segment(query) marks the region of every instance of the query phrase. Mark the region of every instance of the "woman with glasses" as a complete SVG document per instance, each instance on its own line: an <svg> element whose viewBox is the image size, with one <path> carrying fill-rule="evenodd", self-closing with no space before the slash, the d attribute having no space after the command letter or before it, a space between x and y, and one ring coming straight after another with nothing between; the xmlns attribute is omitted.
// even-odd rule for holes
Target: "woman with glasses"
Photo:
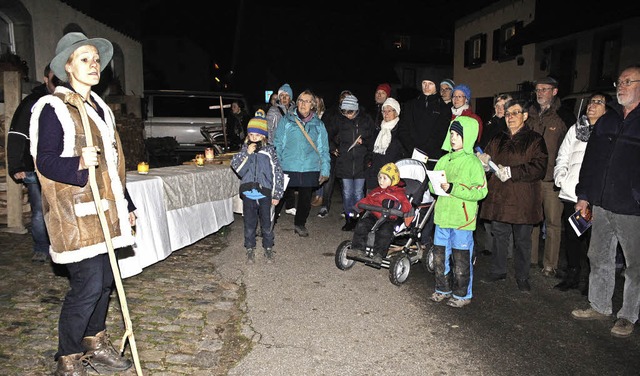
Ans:
<svg viewBox="0 0 640 376"><path fill-rule="evenodd" d="M360 109L357 98L353 95L347 95L342 101L340 107L342 116L337 116L336 121L338 153L336 161L336 177L342 180L342 196L346 224L342 227L342 231L350 231L354 229L357 221L355 204L364 197L365 187L365 169L370 166L373 146L374 124L370 116Z"/></svg>
<svg viewBox="0 0 640 376"><path fill-rule="evenodd" d="M478 141L480 140L483 132L483 123L480 117L472 111L470 107L471 95L471 89L467 85L459 84L453 88L451 112L452 112L451 120L453 120L459 116L468 116L473 118L478 121L479 126Z"/></svg>
<svg viewBox="0 0 640 376"><path fill-rule="evenodd" d="M599 118L607 112L607 103L612 100L609 95L602 93L595 93L589 97L586 109L574 125L570 127L560 147L554 169L554 177L555 183L560 189L559 197L563 203L564 243L567 259L567 272L561 282L554 287L562 291L579 288L581 273L581 261L586 258L590 236L590 229L580 236L576 234L572 227L567 225L568 217L574 214L577 200L575 189L579 179L579 175L584 155L590 135ZM588 288L584 288L582 292L587 293Z"/></svg>
<svg viewBox="0 0 640 376"><path fill-rule="evenodd" d="M397 133L399 118L401 107L398 101L393 98L387 98L382 105L381 111L383 118L380 125L380 130L374 141L371 166L366 169L366 185L367 191L378 187L378 182L377 178L378 172L385 164L398 161L404 157L407 153L398 138Z"/></svg>
<svg viewBox="0 0 640 376"><path fill-rule="evenodd" d="M329 178L330 170L330 163L328 139L326 130L323 123L316 114L317 98L310 90L304 90L296 100L297 107L291 112L286 113L279 122L275 132L274 144L283 172L289 176L287 191L297 189L298 197L294 221L294 232L302 237L308 237L309 233L306 226L311 206L311 197L314 189L325 182ZM276 208L276 217L281 210L284 202L282 199Z"/></svg>
<svg viewBox="0 0 640 376"><path fill-rule="evenodd" d="M531 243L531 236L533 225L542 221L542 208L541 181L545 174L548 156L546 146L541 135L535 132L525 124L528 115L526 102L521 100L511 100L505 106L505 115L508 131L497 135L490 140L483 154L477 154L487 172L493 170L488 181L488 194L481 207L480 218L492 222L492 230L495 244L492 259L491 273L482 281L490 283L506 279L507 271L507 257L509 238L513 234L514 246L513 251L516 283L520 291L527 292L531 289L529 282Z"/></svg>

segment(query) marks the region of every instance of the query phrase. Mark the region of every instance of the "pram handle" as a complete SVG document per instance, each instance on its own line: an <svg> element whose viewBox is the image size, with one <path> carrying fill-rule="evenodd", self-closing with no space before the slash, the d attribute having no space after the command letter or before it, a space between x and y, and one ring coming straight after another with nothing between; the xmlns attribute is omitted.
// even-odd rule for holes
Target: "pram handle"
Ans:
<svg viewBox="0 0 640 376"><path fill-rule="evenodd" d="M357 205L358 208L364 210L379 212L383 214L383 215L386 214L395 216L400 217L405 217L405 213L400 210L396 209L389 209L379 206L371 205L362 203Z"/></svg>

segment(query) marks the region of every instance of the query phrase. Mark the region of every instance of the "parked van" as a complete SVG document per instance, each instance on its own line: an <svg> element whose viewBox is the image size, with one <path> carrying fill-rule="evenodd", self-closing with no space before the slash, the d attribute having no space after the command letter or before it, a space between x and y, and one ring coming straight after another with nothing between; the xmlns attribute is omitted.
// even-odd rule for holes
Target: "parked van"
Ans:
<svg viewBox="0 0 640 376"><path fill-rule="evenodd" d="M156 91L145 91L142 106L145 131L145 139L170 137L176 140L179 151L192 151L201 149L215 143L224 148L223 119L225 125L231 114L231 102L240 101L248 109L247 103L243 95L237 93L188 91L176 90L158 90Z"/></svg>
<svg viewBox="0 0 640 376"><path fill-rule="evenodd" d="M616 100L616 93L615 89L608 89L606 90L600 90L584 92L570 94L562 98L562 106L571 111L577 118L585 111L588 103L587 102L590 96L597 92L600 92L611 96L612 100Z"/></svg>

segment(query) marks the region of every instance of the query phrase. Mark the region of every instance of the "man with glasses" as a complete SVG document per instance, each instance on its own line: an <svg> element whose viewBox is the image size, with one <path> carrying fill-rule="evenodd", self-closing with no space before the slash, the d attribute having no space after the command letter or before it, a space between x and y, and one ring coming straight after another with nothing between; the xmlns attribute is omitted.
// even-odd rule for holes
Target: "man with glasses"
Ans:
<svg viewBox="0 0 640 376"><path fill-rule="evenodd" d="M525 124L543 136L548 152L548 162L545 176L542 182L542 189L544 220L546 228L546 235L544 243L544 252L542 274L548 277L555 276L558 266L562 229L562 217L563 205L559 197L559 190L555 185L553 174L557 156L560 147L569 127L575 123L576 117L570 112L561 107L561 102L558 93L558 81L552 77L548 76L535 81L536 102L529 107L529 117ZM534 226L532 233L532 242L531 263L537 265L539 261L538 255L540 235L540 226Z"/></svg>
<svg viewBox="0 0 640 376"><path fill-rule="evenodd" d="M632 333L639 314L640 300L640 208L640 94L640 65L633 65L623 70L615 84L617 103L610 103L612 109L608 111L600 118L589 139L576 188L577 202L575 208L585 214L590 207L593 215L592 231L588 254L590 265L589 288L588 296L590 307L583 310L577 309L572 312L572 317L581 320L610 319L612 312L612 300L615 284L615 261L617 244L620 243L627 265L624 278L624 286L622 307L617 313L617 319L610 333L616 337L629 337Z"/></svg>

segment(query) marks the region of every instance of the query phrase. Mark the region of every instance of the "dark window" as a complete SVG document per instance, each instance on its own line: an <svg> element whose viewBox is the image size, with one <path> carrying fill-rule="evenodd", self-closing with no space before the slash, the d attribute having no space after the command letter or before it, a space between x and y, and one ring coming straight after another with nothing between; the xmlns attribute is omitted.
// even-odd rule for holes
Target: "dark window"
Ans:
<svg viewBox="0 0 640 376"><path fill-rule="evenodd" d="M464 58L464 66L468 68L474 68L480 66L486 62L486 57L487 41L486 34L478 34L465 41Z"/></svg>
<svg viewBox="0 0 640 376"><path fill-rule="evenodd" d="M619 60L621 45L621 36L619 30L605 32L605 34L597 35L594 39L593 55L592 56L593 62L592 66L596 68L592 70L592 75L590 78L591 85L594 90L608 89L612 88L612 83L617 79L619 68Z"/></svg>
<svg viewBox="0 0 640 376"><path fill-rule="evenodd" d="M215 110L209 109L209 106L219 105L219 99L215 99L202 97L174 96L155 96L153 104L154 116L159 117L220 117L220 113L219 109ZM225 119L230 115L230 109L225 107ZM230 105L232 101L223 99L223 105Z"/></svg>
<svg viewBox="0 0 640 376"><path fill-rule="evenodd" d="M494 30L493 34L492 59L495 61L506 61L511 60L522 53L522 45L507 46L506 42L518 33L522 29L523 21L514 21L503 25L498 29Z"/></svg>

